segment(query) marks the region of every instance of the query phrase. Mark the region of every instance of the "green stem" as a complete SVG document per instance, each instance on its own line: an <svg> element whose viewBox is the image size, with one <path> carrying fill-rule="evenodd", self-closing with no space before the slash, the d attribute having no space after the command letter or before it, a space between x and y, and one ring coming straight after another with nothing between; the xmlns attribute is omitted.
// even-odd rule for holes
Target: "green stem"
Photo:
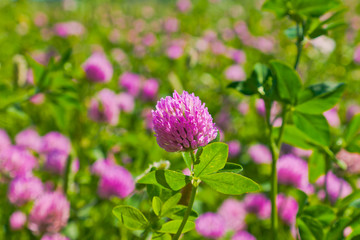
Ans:
<svg viewBox="0 0 360 240"><path fill-rule="evenodd" d="M282 124L280 128L279 135L276 141L274 140L273 135L271 122L270 120L271 102L265 101L267 102L266 109L266 120L267 126L269 130L269 136L270 150L272 155L271 176L271 223L272 237L274 240L277 239L278 222L278 217L276 205L276 199L278 191L277 170L276 166L280 151L282 143L282 139L285 127L287 120L289 109L287 104L284 105L282 115ZM300 27L297 22L297 40L296 44L297 48L297 54L294 66L295 71L299 63L302 50L303 30L304 24L302 24L302 28L300 33Z"/></svg>
<svg viewBox="0 0 360 240"><path fill-rule="evenodd" d="M285 127L287 120L289 110L288 105L284 104L282 115L282 125L281 125L278 138L275 140L273 134L270 116L271 108L271 102L266 101L266 120L267 126L269 130L269 137L270 149L272 157L271 172L271 222L272 238L277 240L278 224L278 218L276 202L277 193L278 193L277 167L276 167L279 156L280 148L281 150L282 139Z"/></svg>
<svg viewBox="0 0 360 240"><path fill-rule="evenodd" d="M278 153L277 146L273 138L272 133L272 128L270 116L272 102L268 101L265 101L266 113L266 122L269 133L268 138L269 136L269 141L270 149L272 157L271 174L271 226L271 230L273 239L277 239L278 220L277 213L276 205L277 187L277 177L276 164L278 156Z"/></svg>
<svg viewBox="0 0 360 240"><path fill-rule="evenodd" d="M191 195L187 210L186 211L184 215L183 219L179 228L177 232L173 238L173 240L178 240L181 234L191 212L194 202L196 194L197 188L198 187L197 184L198 184L196 181L194 184L193 182L192 188Z"/></svg>
<svg viewBox="0 0 360 240"><path fill-rule="evenodd" d="M67 195L68 187L69 183L69 179L71 170L72 158L70 154L67 159L65 171L63 177L63 190L65 195Z"/></svg>
<svg viewBox="0 0 360 240"><path fill-rule="evenodd" d="M192 173L195 164L196 162L196 158L193 150L192 152L191 150L190 154L192 162L192 169L190 169Z"/></svg>
<svg viewBox="0 0 360 240"><path fill-rule="evenodd" d="M324 182L325 198L325 202L328 203L329 203L329 194L327 190L328 186L327 187L328 183L327 185L328 179L328 173L330 169L331 165L329 157L329 155L325 156L325 165Z"/></svg>
<svg viewBox="0 0 360 240"><path fill-rule="evenodd" d="M277 138L276 145L279 150L280 150L282 142L282 139L286 123L288 116L289 109L287 104L286 103L283 107L282 118L282 124L280 128L278 139Z"/></svg>
<svg viewBox="0 0 360 240"><path fill-rule="evenodd" d="M276 205L276 199L278 190L277 179L277 171L276 167L278 156L278 150L273 147L270 147L271 152L272 156L271 173L271 222L272 236L274 240L277 239L278 219L278 217ZM270 145L274 146L274 143Z"/></svg>
<svg viewBox="0 0 360 240"><path fill-rule="evenodd" d="M301 33L300 30L300 26L298 22L296 26L297 40L296 44L297 50L297 54L294 66L295 71L297 69L298 63L299 63L302 50L303 44L302 46L303 36L303 24L302 26Z"/></svg>

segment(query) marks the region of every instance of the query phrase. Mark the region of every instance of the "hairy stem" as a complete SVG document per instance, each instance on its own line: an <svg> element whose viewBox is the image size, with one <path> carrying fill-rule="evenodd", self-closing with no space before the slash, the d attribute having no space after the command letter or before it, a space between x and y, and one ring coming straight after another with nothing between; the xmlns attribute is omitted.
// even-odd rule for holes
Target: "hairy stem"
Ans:
<svg viewBox="0 0 360 240"><path fill-rule="evenodd" d="M178 240L181 234L191 212L194 202L196 194L197 188L198 187L197 184L199 183L193 183L192 188L190 199L187 210L186 211L184 215L183 219L179 228L176 234L174 235L173 240Z"/></svg>

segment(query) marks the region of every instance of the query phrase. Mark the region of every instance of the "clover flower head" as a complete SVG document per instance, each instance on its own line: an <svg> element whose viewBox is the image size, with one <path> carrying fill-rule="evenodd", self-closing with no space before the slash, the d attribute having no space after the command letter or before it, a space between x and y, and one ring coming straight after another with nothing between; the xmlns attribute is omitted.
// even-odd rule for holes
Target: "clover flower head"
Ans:
<svg viewBox="0 0 360 240"><path fill-rule="evenodd" d="M69 139L65 136L58 132L48 132L42 139L41 152L46 153L48 153L54 151L61 151L67 154L69 154L71 150L71 144Z"/></svg>
<svg viewBox="0 0 360 240"><path fill-rule="evenodd" d="M67 223L70 213L70 204L64 195L60 192L48 192L37 198L30 213L28 226L30 230L36 233L56 233L60 231Z"/></svg>
<svg viewBox="0 0 360 240"><path fill-rule="evenodd" d="M7 147L11 146L11 141L8 135L5 130L1 129L0 130L0 150L7 148Z"/></svg>
<svg viewBox="0 0 360 240"><path fill-rule="evenodd" d="M290 196L286 197L286 196L282 194L278 194L276 199L276 203L278 211L279 216L286 224L290 225L294 224L296 220L296 216L298 211L298 204L296 200L292 197Z"/></svg>
<svg viewBox="0 0 360 240"><path fill-rule="evenodd" d="M68 21L70 22L65 22L57 23L54 27L54 33L60 37L65 38L69 36L80 36L84 34L85 32L85 28L80 22L74 21Z"/></svg>
<svg viewBox="0 0 360 240"><path fill-rule="evenodd" d="M26 150L20 147L16 146L12 146L7 148L0 152L0 173L2 173L8 175L12 178L19 176L26 175L31 175L32 169L38 166L38 163L35 157Z"/></svg>
<svg viewBox="0 0 360 240"><path fill-rule="evenodd" d="M183 47L177 44L173 44L169 46L166 51L167 56L171 59L177 59L181 57L183 55L184 51Z"/></svg>
<svg viewBox="0 0 360 240"><path fill-rule="evenodd" d="M23 212L19 211L15 211L10 217L10 226L12 230L18 230L22 229L26 222L26 216Z"/></svg>
<svg viewBox="0 0 360 240"><path fill-rule="evenodd" d="M120 110L125 112L128 113L132 112L134 109L135 105L135 101L134 96L126 92L123 92L117 95L118 106Z"/></svg>
<svg viewBox="0 0 360 240"><path fill-rule="evenodd" d="M216 239L222 237L225 233L225 228L224 219L219 215L215 213L209 212L208 212L199 216L197 220L196 221L196 231L201 235L207 238Z"/></svg>
<svg viewBox="0 0 360 240"><path fill-rule="evenodd" d="M118 165L110 159L99 159L92 165L91 170L92 173L100 177L98 188L98 194L103 198L109 198L115 196L120 198L124 198L131 194L135 187L135 183L133 178L131 174L128 170L123 167Z"/></svg>
<svg viewBox="0 0 360 240"><path fill-rule="evenodd" d="M244 203L239 201L231 198L224 201L218 210L218 214L223 217L227 231L238 231L244 229L246 226L245 219L247 212Z"/></svg>
<svg viewBox="0 0 360 240"><path fill-rule="evenodd" d="M148 99L146 100L151 100L155 98L153 97L156 97L158 91L159 85L158 81L156 79L152 78L150 78L144 83L143 88L143 92L144 98Z"/></svg>
<svg viewBox="0 0 360 240"><path fill-rule="evenodd" d="M179 23L178 19L174 18L169 18L165 20L164 25L164 30L168 33L172 33L178 31Z"/></svg>
<svg viewBox="0 0 360 240"><path fill-rule="evenodd" d="M105 83L110 81L113 75L113 68L111 64L104 54L102 53L93 53L86 61L82 66L86 74L86 77L90 80L94 82L96 82Z"/></svg>
<svg viewBox="0 0 360 240"><path fill-rule="evenodd" d="M115 125L118 123L120 112L120 107L118 101L118 97L112 90L105 88L103 89L97 93L96 97L95 97L91 100L88 112L89 117L94 121L99 122L103 122L107 123L111 125Z"/></svg>
<svg viewBox="0 0 360 240"><path fill-rule="evenodd" d="M294 155L290 154L287 154L280 157L278 161L277 167L278 177L279 183L287 185L291 185L300 189L306 192L311 191L311 187L308 178L308 165L306 161Z"/></svg>
<svg viewBox="0 0 360 240"><path fill-rule="evenodd" d="M140 75L133 73L129 72L125 72L120 76L118 84L123 88L130 94L134 96L137 96L140 90L141 86L141 79Z"/></svg>
<svg viewBox="0 0 360 240"><path fill-rule="evenodd" d="M91 170L92 174L93 174L100 177L106 173L107 169L111 168L111 167L115 166L115 163L110 159L99 159L91 166Z"/></svg>
<svg viewBox="0 0 360 240"><path fill-rule="evenodd" d="M233 140L228 142L229 150L229 154L231 157L235 157L235 156L239 155L239 154L241 150L241 145L239 141L237 140Z"/></svg>
<svg viewBox="0 0 360 240"><path fill-rule="evenodd" d="M224 73L226 78L233 81L244 81L246 77L245 71L243 69L240 65L234 64L236 65L232 65L227 68L226 69Z"/></svg>
<svg viewBox="0 0 360 240"><path fill-rule="evenodd" d="M198 97L185 91L180 95L175 91L172 98L169 96L159 101L156 106L156 110L152 110L153 121L155 134L159 146L169 152L193 150L206 145L217 136L217 129L210 114L209 114L208 110Z"/></svg>
<svg viewBox="0 0 360 240"><path fill-rule="evenodd" d="M65 153L61 151L53 151L49 153L48 153L46 157L45 168L47 170L58 175L62 175L64 173L68 157L69 156Z"/></svg>
<svg viewBox="0 0 360 240"><path fill-rule="evenodd" d="M10 182L9 190L8 191L8 195L9 201L13 204L17 206L21 206L25 204L30 201L34 200L38 197L44 192L44 188L42 183L41 180L35 177L31 176L19 176L21 177L17 177Z"/></svg>
<svg viewBox="0 0 360 240"><path fill-rule="evenodd" d="M329 171L326 175L327 176L323 175L316 180L316 185L320 186L324 186L326 180L326 190L329 196L330 202L335 203L338 198L343 198L347 196L352 193L352 189L349 183L343 179L336 176L333 172Z"/></svg>
<svg viewBox="0 0 360 240"><path fill-rule="evenodd" d="M103 198L109 198L115 196L120 198L124 198L131 194L135 188L135 184L132 176L130 172L121 166L117 165L113 165L112 167L107 169L105 174L101 176L98 188L99 195Z"/></svg>
<svg viewBox="0 0 360 240"><path fill-rule="evenodd" d="M255 144L248 148L248 153L255 163L259 164L264 163L271 163L272 159L272 157L271 153L269 149L266 145L260 144Z"/></svg>
<svg viewBox="0 0 360 240"><path fill-rule="evenodd" d="M271 211L271 202L264 194L258 193L254 193L256 194L247 194L244 200L246 210L255 214L261 219L265 219L270 217Z"/></svg>
<svg viewBox="0 0 360 240"><path fill-rule="evenodd" d="M42 140L38 133L34 129L28 128L18 133L15 138L16 145L22 147L36 151L40 151Z"/></svg>
<svg viewBox="0 0 360 240"><path fill-rule="evenodd" d="M335 128L340 126L341 122L339 117L337 108L335 107L331 109L323 113L323 114L331 127L335 127Z"/></svg>
<svg viewBox="0 0 360 240"><path fill-rule="evenodd" d="M190 0L178 0L176 4L177 7L179 11L184 13L185 12L189 11L190 7L191 9L191 5L192 5Z"/></svg>

